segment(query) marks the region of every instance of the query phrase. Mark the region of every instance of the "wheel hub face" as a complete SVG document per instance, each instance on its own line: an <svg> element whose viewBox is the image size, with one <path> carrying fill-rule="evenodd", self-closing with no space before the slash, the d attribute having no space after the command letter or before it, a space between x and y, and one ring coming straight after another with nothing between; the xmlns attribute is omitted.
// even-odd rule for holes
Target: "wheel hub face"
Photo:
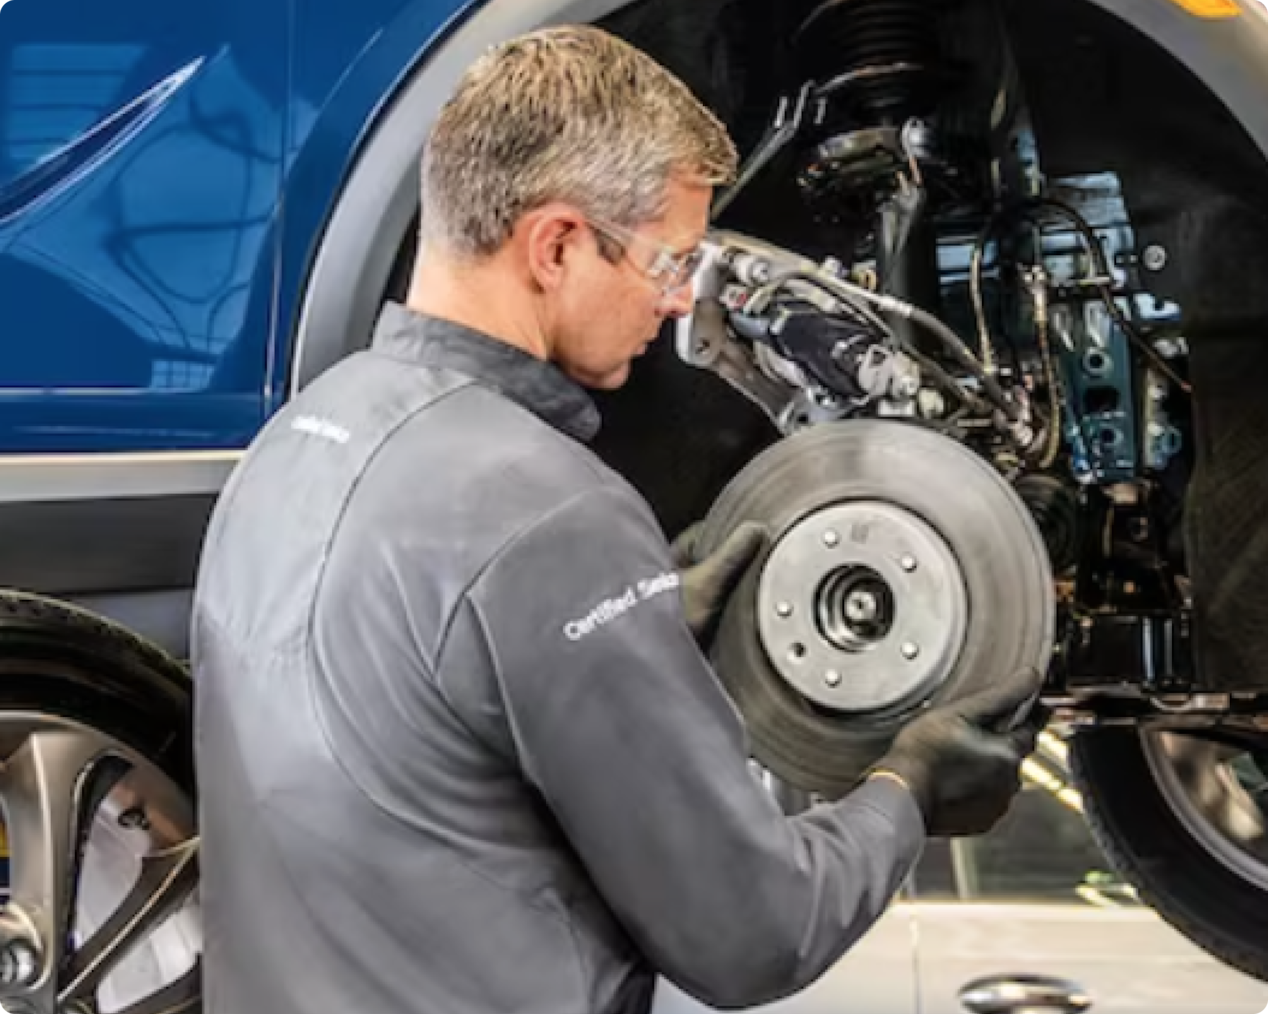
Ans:
<svg viewBox="0 0 1268 1014"><path fill-rule="evenodd" d="M865 714L901 710L930 695L949 677L961 652L968 623L968 599L958 562L940 533L914 513L884 502L862 500L827 506L800 520L780 539L764 565L757 596L759 634L770 663L783 680L805 699L835 712Z"/></svg>

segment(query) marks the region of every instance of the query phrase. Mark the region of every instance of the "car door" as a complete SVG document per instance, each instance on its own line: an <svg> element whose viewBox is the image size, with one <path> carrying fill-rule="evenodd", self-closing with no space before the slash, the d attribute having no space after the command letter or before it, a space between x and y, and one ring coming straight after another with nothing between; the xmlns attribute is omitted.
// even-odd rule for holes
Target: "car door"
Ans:
<svg viewBox="0 0 1268 1014"><path fill-rule="evenodd" d="M273 287L273 245L285 137L288 60L288 0L223 0L175 4L153 0L10 0L0 11L0 427L0 455L181 449L238 446L257 428L262 417Z"/></svg>
<svg viewBox="0 0 1268 1014"><path fill-rule="evenodd" d="M956 1014L976 1010L1041 1014L1087 1009L1097 1014L1257 1014L1268 1006L1268 986L1224 966L1196 947L1145 907L1116 873L1091 836L1077 791L1070 784L1065 745L1047 731L1035 756L1024 767L1024 789L1006 819L990 834L979 839L930 842L914 879L917 899L910 911L916 926L921 1014ZM1066 1007L1025 1001L1038 990L1071 1001Z"/></svg>

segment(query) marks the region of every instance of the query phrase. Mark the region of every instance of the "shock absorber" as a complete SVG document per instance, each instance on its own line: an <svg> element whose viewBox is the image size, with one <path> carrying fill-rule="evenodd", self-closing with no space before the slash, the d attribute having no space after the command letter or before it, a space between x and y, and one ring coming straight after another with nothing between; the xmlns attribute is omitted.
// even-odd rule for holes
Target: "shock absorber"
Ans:
<svg viewBox="0 0 1268 1014"><path fill-rule="evenodd" d="M938 37L931 0L827 0L810 15L798 31L797 50L802 68L821 84L821 94L831 97L833 106L853 114L854 126L898 125L929 113L933 99L933 83L938 62Z"/></svg>
<svg viewBox="0 0 1268 1014"><path fill-rule="evenodd" d="M936 313L940 294L935 235L927 215L927 192L920 163L928 154L933 135L925 120L934 111L940 75L936 0L825 0L802 24L795 41L800 73L813 78L820 105L816 115L821 138L800 178L804 193L813 204L833 203L849 194L868 193L876 210L874 231L877 275L883 291ZM906 339L915 343L921 335L909 321L893 322Z"/></svg>

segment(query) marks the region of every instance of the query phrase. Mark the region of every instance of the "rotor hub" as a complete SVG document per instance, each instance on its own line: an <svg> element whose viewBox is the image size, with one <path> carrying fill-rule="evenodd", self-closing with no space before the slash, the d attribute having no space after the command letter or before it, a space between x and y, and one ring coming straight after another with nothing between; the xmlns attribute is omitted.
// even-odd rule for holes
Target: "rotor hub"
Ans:
<svg viewBox="0 0 1268 1014"><path fill-rule="evenodd" d="M759 582L757 607L760 639L773 669L798 694L822 708L847 714L899 712L928 697L951 675L961 651L968 623L968 599L959 565L949 546L933 527L909 510L877 501L854 501L818 509L793 525L777 543L766 562Z"/></svg>

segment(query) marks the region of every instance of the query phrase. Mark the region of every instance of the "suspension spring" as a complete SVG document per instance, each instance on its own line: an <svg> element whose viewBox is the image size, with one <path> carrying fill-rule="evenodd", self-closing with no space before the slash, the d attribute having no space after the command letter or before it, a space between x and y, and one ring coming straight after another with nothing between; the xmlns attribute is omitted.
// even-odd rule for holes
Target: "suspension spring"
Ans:
<svg viewBox="0 0 1268 1014"><path fill-rule="evenodd" d="M797 46L805 71L821 84L824 95L843 100L870 125L892 125L927 114L935 97L933 85L939 58L936 13L930 0L825 0L799 28Z"/></svg>

